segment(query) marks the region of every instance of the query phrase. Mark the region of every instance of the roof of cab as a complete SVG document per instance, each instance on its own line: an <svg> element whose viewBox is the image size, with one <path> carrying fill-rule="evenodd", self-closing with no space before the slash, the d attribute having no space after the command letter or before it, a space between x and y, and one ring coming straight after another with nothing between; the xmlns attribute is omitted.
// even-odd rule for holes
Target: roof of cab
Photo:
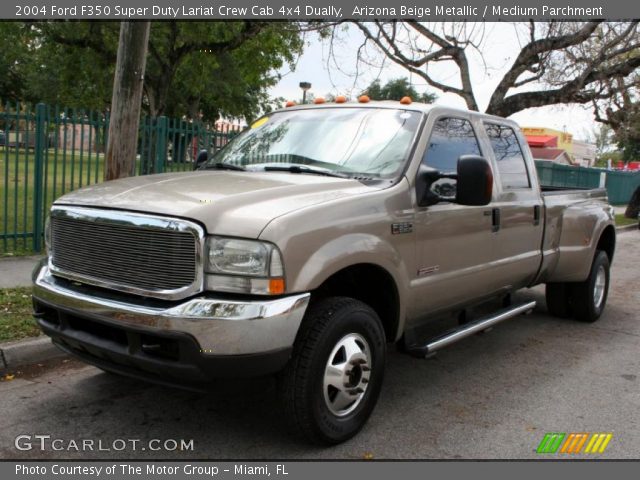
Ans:
<svg viewBox="0 0 640 480"><path fill-rule="evenodd" d="M417 102L413 102L409 104L403 104L398 101L389 100L379 101L370 101L363 103L356 101L342 103L328 102L317 104L303 104L286 107L273 111L275 112L312 109L343 108L376 108L395 109L413 111L428 113L432 111L443 113L472 115L487 120L493 120L518 126L513 120L467 109L434 104L428 104Z"/></svg>
<svg viewBox="0 0 640 480"><path fill-rule="evenodd" d="M411 104L402 104L398 101L387 100L381 101L371 101L364 103L356 101L355 101L341 103L331 102L326 102L318 104L297 104L290 107L284 107L275 111L285 111L309 109L342 108L351 108L355 107L362 108L379 108L398 109L418 111L426 113L435 107L435 105L416 102L412 102Z"/></svg>

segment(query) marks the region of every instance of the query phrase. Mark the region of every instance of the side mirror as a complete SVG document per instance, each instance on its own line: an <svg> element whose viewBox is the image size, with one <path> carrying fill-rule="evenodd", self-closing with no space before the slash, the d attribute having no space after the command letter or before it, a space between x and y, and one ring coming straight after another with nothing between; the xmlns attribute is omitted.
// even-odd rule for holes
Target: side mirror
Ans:
<svg viewBox="0 0 640 480"><path fill-rule="evenodd" d="M204 149L198 152L194 166L194 170L196 170L205 163L207 162L208 158L208 150Z"/></svg>
<svg viewBox="0 0 640 480"><path fill-rule="evenodd" d="M491 167L489 163L485 158L474 155L465 155L458 158L457 169L457 178L456 203L471 206L481 206L489 204L491 202L493 186L493 175Z"/></svg>
<svg viewBox="0 0 640 480"><path fill-rule="evenodd" d="M489 204L492 198L493 178L491 167L487 160L482 157L473 155L464 155L458 158L456 174L444 174L424 165L420 165L416 186L416 192L419 206L430 206L445 201L471 206L480 206ZM438 180L447 178L457 180L455 197L442 196L434 191L432 185Z"/></svg>
<svg viewBox="0 0 640 480"><path fill-rule="evenodd" d="M434 183L443 178L451 178L455 179L457 175L449 175L443 174L434 169L420 164L416 185L416 193L419 206L430 206L438 203L442 201L454 201L454 198L446 197L441 196L432 189Z"/></svg>

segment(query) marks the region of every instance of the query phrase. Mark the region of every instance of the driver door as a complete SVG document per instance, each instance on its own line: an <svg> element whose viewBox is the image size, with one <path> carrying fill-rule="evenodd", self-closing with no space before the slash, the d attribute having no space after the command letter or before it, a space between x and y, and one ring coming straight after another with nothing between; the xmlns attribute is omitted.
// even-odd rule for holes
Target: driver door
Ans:
<svg viewBox="0 0 640 480"><path fill-rule="evenodd" d="M491 204L484 206L465 206L447 202L441 202L427 207L416 206L415 224L416 228L416 255L417 263L414 281L416 296L415 312L420 316L430 314L459 305L463 305L488 294L495 286L492 277L493 244ZM435 119L431 129L430 138L422 160L423 164L444 173L456 173L458 158L462 155L483 155L470 117L457 114L453 116L441 116ZM442 196L455 196L456 180L442 179L434 183L431 189Z"/></svg>

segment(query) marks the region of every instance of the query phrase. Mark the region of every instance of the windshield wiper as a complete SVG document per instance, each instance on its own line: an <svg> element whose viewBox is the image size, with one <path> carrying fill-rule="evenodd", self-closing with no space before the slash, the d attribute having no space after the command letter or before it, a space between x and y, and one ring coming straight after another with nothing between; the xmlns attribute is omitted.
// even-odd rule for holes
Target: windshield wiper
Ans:
<svg viewBox="0 0 640 480"><path fill-rule="evenodd" d="M246 171L246 168L242 166L229 163L222 163L218 162L218 163L211 164L207 164L202 168L205 169L212 169L227 170L242 171Z"/></svg>
<svg viewBox="0 0 640 480"><path fill-rule="evenodd" d="M303 173L314 174L333 177L344 178L349 178L347 175L335 172L328 171L323 169L319 169L307 166L293 165L287 166L265 166L264 169L266 171L284 171L292 173Z"/></svg>

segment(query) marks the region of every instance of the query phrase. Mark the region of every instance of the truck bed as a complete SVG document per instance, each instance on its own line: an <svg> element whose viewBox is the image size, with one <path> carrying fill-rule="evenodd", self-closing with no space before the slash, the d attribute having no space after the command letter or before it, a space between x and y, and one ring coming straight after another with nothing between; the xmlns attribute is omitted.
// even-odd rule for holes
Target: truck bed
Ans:
<svg viewBox="0 0 640 480"><path fill-rule="evenodd" d="M593 247L592 242L598 241L593 234L596 230L596 225L603 215L603 211L608 215L611 207L608 205L606 188L570 188L541 186L541 191L545 206L545 229L542 248L544 258L540 281L578 281L583 279L585 266L584 258L589 255Z"/></svg>
<svg viewBox="0 0 640 480"><path fill-rule="evenodd" d="M604 194L606 200L606 188L597 188L593 189L589 188L571 187L551 186L541 185L540 189L543 196L559 195L570 194L582 194L589 193L591 198L593 198L592 193L599 197Z"/></svg>

